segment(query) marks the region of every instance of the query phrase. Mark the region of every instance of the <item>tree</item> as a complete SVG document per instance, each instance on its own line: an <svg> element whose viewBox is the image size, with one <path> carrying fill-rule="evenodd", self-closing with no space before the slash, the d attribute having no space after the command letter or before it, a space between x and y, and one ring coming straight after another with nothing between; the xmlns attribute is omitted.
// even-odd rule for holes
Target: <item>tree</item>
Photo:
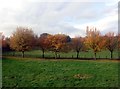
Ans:
<svg viewBox="0 0 120 89"><path fill-rule="evenodd" d="M72 38L72 46L73 50L75 50L77 54L77 59L79 56L79 52L83 50L84 48L84 39L81 37L74 37L76 38Z"/></svg>
<svg viewBox="0 0 120 89"><path fill-rule="evenodd" d="M1 35L0 42L1 42L0 45L2 49L2 52L6 52L11 50L9 44L10 39L7 37L5 37L1 32L0 37Z"/></svg>
<svg viewBox="0 0 120 89"><path fill-rule="evenodd" d="M70 41L69 37L64 34L56 34L48 37L49 40L48 42L50 43L50 47L49 48L51 50L55 52L55 60L57 57L58 52L60 52L60 51L65 51L65 48L64 48L68 42ZM49 41L50 41L50 42Z"/></svg>
<svg viewBox="0 0 120 89"><path fill-rule="evenodd" d="M116 37L118 40L118 49L120 52L120 32Z"/></svg>
<svg viewBox="0 0 120 89"><path fill-rule="evenodd" d="M106 40L103 40L101 36L99 31L96 30L96 28L91 28L90 30L88 26L86 32L87 36L85 38L85 44L88 48L93 50L94 54L94 58L96 59L96 53L100 51L102 51L100 50L104 47L105 41Z"/></svg>
<svg viewBox="0 0 120 89"><path fill-rule="evenodd" d="M2 52L6 52L11 51L10 46L10 38L6 37L3 41L2 39Z"/></svg>
<svg viewBox="0 0 120 89"><path fill-rule="evenodd" d="M42 55L43 59L44 57L45 50L48 50L49 45L49 41L47 37L49 34L45 33L44 33L40 35L39 40L39 45L42 51Z"/></svg>
<svg viewBox="0 0 120 89"><path fill-rule="evenodd" d="M105 44L106 48L110 51L111 55L111 60L113 57L113 51L117 48L117 44L118 40L115 36L114 32L108 32L105 36L106 43Z"/></svg>
<svg viewBox="0 0 120 89"><path fill-rule="evenodd" d="M118 58L120 58L120 34L119 32L118 36L116 36L118 40Z"/></svg>
<svg viewBox="0 0 120 89"><path fill-rule="evenodd" d="M0 51L1 49L0 54L2 54L1 52L2 50L2 32L0 32ZM1 56L3 55L0 55Z"/></svg>
<svg viewBox="0 0 120 89"><path fill-rule="evenodd" d="M32 30L33 29L29 29L24 27L18 27L15 32L13 32L12 36L10 38L10 47L14 50L22 52L22 57L24 57L24 52L31 49L33 47L34 41L34 34Z"/></svg>

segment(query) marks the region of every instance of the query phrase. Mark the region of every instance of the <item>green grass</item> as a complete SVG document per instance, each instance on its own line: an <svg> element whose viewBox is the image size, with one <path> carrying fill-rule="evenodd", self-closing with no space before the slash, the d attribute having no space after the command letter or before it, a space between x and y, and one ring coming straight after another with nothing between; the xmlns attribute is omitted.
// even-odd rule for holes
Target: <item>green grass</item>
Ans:
<svg viewBox="0 0 120 89"><path fill-rule="evenodd" d="M42 51L40 50L33 50L25 52L25 57L40 58L42 58ZM87 51L89 52L80 52L79 54L79 58L94 58L94 53L91 51ZM70 52L66 53L59 53L60 57L63 58L76 58L76 52ZM107 50L103 51L97 53L97 58L110 58L110 52ZM55 56L54 53L55 52L49 52L51 51L47 52L49 51L45 52L45 57L49 58L53 58ZM2 54L5 56L12 56L13 54L13 52L7 52ZM113 58L118 58L118 53L119 52L115 51L113 53ZM17 56L21 57L22 55L22 53L20 52L15 52L15 56Z"/></svg>
<svg viewBox="0 0 120 89"><path fill-rule="evenodd" d="M118 87L118 64L120 64L120 62L113 60L115 61L109 60L76 60L70 59L66 60L66 59L63 60L59 59L55 60L51 59L47 60L45 59L25 58L12 58L7 57L9 58L3 58L2 63L3 67L2 74L3 82L2 80L3 87Z"/></svg>

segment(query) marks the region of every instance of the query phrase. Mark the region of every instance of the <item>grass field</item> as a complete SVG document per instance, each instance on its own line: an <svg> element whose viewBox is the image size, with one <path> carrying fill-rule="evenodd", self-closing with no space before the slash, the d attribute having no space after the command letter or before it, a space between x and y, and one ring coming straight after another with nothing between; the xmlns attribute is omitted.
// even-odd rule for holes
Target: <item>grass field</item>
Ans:
<svg viewBox="0 0 120 89"><path fill-rule="evenodd" d="M3 82L2 80L3 86L4 87L118 87L118 66L120 63L120 62L113 60L83 60L61 59L54 60L52 59L47 59L31 58L17 58L9 57L7 58L3 58L2 63L3 67L2 74Z"/></svg>
<svg viewBox="0 0 120 89"><path fill-rule="evenodd" d="M33 51L29 51L25 52L25 57L40 58L42 58L42 52L39 50L31 50ZM89 52L80 52L79 54L79 58L94 58L94 53L91 51L87 51ZM60 57L63 58L76 58L76 52L70 52L66 53L59 53ZM97 58L110 58L110 53L107 49L106 51L102 51L97 53ZM53 58L55 56L53 52L45 52L45 57L49 58ZM13 52L7 52L2 54L5 56L12 56L13 54ZM118 53L119 52L115 51L113 53L113 58L118 58ZM21 55L21 52L15 52L15 56L21 57L22 53Z"/></svg>

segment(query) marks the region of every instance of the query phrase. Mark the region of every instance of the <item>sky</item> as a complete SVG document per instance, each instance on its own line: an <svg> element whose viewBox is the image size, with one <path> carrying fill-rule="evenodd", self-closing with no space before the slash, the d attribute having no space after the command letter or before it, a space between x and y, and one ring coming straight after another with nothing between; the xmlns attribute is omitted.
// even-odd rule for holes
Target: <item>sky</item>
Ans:
<svg viewBox="0 0 120 89"><path fill-rule="evenodd" d="M115 32L117 35L118 29L118 0L83 0L85 1L81 0L0 0L0 32L3 32L4 35L8 37L10 37L17 27L21 26L24 27L32 28L32 29L35 33L35 34L39 35L43 33L58 34L56 33L62 34L60 33L68 35L72 37L79 36L85 36L86 34L86 28L87 26L91 27L95 27L102 33L100 34L105 34L108 32Z"/></svg>

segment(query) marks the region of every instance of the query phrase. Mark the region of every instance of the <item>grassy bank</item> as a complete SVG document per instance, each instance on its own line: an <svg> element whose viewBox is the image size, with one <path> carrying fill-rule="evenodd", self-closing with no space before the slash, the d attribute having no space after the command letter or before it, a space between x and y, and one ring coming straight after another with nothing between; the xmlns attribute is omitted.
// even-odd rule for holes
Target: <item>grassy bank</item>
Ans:
<svg viewBox="0 0 120 89"><path fill-rule="evenodd" d="M3 68L2 73L3 83L3 87L117 87L118 85L118 64L120 64L120 62L115 61L103 60L65 60L47 60L31 58L23 58L25 59L19 58L3 58L2 62Z"/></svg>

